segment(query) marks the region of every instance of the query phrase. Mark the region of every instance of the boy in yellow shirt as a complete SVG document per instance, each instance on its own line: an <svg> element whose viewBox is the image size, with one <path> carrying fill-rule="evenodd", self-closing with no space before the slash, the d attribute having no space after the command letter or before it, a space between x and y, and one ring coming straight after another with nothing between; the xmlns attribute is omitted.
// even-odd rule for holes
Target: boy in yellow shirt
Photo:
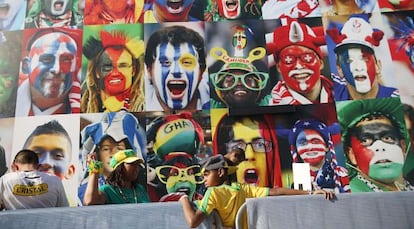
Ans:
<svg viewBox="0 0 414 229"><path fill-rule="evenodd" d="M213 210L216 210L220 217L224 227L230 227L234 228L236 215L241 205L245 202L247 198L251 198L268 196L287 195L323 194L325 198L329 200L334 197L334 193L322 190L318 190L311 192L300 190L296 190L278 187L273 188L252 186L247 184L231 183L229 181L228 176L235 172L237 167L228 165L223 155L215 155L201 162L203 169L204 182L207 189L202 200L196 202L196 209L193 208L188 197L184 195L179 199L182 204L185 218L189 226L193 228L198 226L207 216L211 214Z"/></svg>

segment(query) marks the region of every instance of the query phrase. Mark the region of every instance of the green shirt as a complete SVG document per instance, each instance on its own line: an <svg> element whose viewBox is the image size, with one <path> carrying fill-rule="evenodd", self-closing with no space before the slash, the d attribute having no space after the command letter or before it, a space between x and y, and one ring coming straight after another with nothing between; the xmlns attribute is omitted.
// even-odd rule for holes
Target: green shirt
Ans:
<svg viewBox="0 0 414 229"><path fill-rule="evenodd" d="M134 203L146 203L150 202L149 197L143 185L137 184L134 189L120 188L107 184L103 184L105 185L100 186L98 190L105 194L106 200L106 204L113 204Z"/></svg>

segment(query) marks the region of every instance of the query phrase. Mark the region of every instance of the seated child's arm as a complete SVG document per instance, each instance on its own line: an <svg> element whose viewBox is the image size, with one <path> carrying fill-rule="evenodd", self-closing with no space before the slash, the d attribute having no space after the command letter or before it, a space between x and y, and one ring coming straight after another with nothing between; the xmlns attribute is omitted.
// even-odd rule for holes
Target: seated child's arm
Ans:
<svg viewBox="0 0 414 229"><path fill-rule="evenodd" d="M307 194L315 195L319 194L324 195L325 199L330 200L334 198L334 193L331 191L320 190L310 191L291 189L279 187L274 187L269 190L269 196L288 195L309 195Z"/></svg>
<svg viewBox="0 0 414 229"><path fill-rule="evenodd" d="M196 211L191 204L190 200L189 200L188 196L184 196L178 200L182 203L183 207L184 216L186 220L189 227L194 228L200 225L206 217L206 216L204 213L197 209Z"/></svg>

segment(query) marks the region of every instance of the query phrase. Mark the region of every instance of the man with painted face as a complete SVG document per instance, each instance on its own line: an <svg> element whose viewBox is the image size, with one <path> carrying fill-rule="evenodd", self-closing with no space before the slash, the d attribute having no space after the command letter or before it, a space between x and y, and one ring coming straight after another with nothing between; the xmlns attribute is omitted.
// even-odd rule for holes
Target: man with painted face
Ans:
<svg viewBox="0 0 414 229"><path fill-rule="evenodd" d="M233 20L247 18L254 18L258 19L261 18L261 12L262 0L208 0L204 14L205 21L210 21Z"/></svg>
<svg viewBox="0 0 414 229"><path fill-rule="evenodd" d="M29 77L23 81L18 88L16 106L16 116L25 116L48 115L58 114L79 113L80 109L80 83L77 75L79 68L79 55L78 44L74 38L80 38L80 31L54 28L39 30L35 33L27 44L28 55L22 61L22 72Z"/></svg>
<svg viewBox="0 0 414 229"><path fill-rule="evenodd" d="M404 116L401 101L397 98L382 98L384 99L362 100L357 100L338 104L338 114L339 120L342 130L342 136L344 147L348 162L347 166L351 180L350 179L351 192L369 192L390 191L405 190L405 186L401 183L404 158L408 137L404 125Z"/></svg>
<svg viewBox="0 0 414 229"><path fill-rule="evenodd" d="M146 10L145 17L144 19L145 23L153 23L176 22L196 21L199 20L189 15L189 14L195 0L184 0L180 1L164 0L153 0L152 4L148 10Z"/></svg>
<svg viewBox="0 0 414 229"><path fill-rule="evenodd" d="M108 31L102 30L99 34L97 38L91 36L83 47L83 53L88 60L88 64L86 76L86 90L83 92L81 104L81 111L86 113L109 112L115 112L121 110L138 111L142 111L144 107L144 100L142 72L143 66L141 59L144 48L143 40L127 37L125 33L120 31Z"/></svg>
<svg viewBox="0 0 414 229"><path fill-rule="evenodd" d="M256 66L253 65L253 61L262 58L265 54L264 48L259 47L250 51L249 58L239 57L229 57L224 49L220 48L213 48L210 53L212 57L221 60L225 63L219 71L210 75L211 82L219 99L219 101L213 98L210 100L212 108L237 107L248 107L260 105L267 105L267 102L261 101L261 91L267 86L267 82L269 78L268 74L257 70ZM219 56L215 52L223 54Z"/></svg>
<svg viewBox="0 0 414 229"><path fill-rule="evenodd" d="M148 74L148 80L150 84L146 86L146 111L154 111L165 110L163 111L205 109L209 109L209 93L199 88L202 86L206 91L205 84L201 85L202 79L203 73L206 67L206 55L204 47L204 41L200 34L191 29L181 26L173 26L163 28L153 33L148 40L145 55L145 63Z"/></svg>
<svg viewBox="0 0 414 229"><path fill-rule="evenodd" d="M37 126L25 141L23 148L32 150L37 153L39 160L39 166L38 170L44 172L54 174L61 179L69 179L75 174L75 166L71 163L72 153L72 142L67 132L61 124L57 120L53 120L44 124Z"/></svg>
<svg viewBox="0 0 414 229"><path fill-rule="evenodd" d="M0 15L0 31L4 31L21 30L24 28L24 19L26 12L26 7L27 1L23 0L0 0L0 12L2 12Z"/></svg>
<svg viewBox="0 0 414 229"><path fill-rule="evenodd" d="M25 28L37 28L60 27L78 27L82 25L83 21L83 16L79 9L79 0L34 0L33 3L28 11L25 22Z"/></svg>
<svg viewBox="0 0 414 229"><path fill-rule="evenodd" d="M336 44L335 51L337 58L336 62L338 75L332 74L334 85L334 93L336 101L363 99L369 99L391 97L396 97L400 95L396 88L389 87L382 85L381 78L381 61L375 55L374 47L379 46L384 34L381 30L375 29L368 23L367 15L352 15L344 24L340 32L336 27L327 31Z"/></svg>
<svg viewBox="0 0 414 229"><path fill-rule="evenodd" d="M289 104L293 105L327 103L333 102L333 86L331 81L320 73L324 66L322 53L320 46L325 44L325 39L322 27L317 27L311 28L307 25L295 20L281 20L282 25L273 31L273 41L267 41L267 51L272 54L275 61L277 69L281 75L283 80L279 81L272 90L272 98L268 105L284 105Z"/></svg>
<svg viewBox="0 0 414 229"><path fill-rule="evenodd" d="M202 183L200 167L195 156L199 149L200 144L204 144L204 138L203 131L199 123L194 120L191 113L185 111L178 114L168 115L164 117L159 117L153 120L150 124L147 133L147 138L148 142L153 143L153 148L154 154L148 161L148 166L152 167L155 171L157 179L151 180L147 180L158 196L152 195L153 201L178 201L182 194L184 193L194 199L199 199L200 195L197 191L198 186Z"/></svg>
<svg viewBox="0 0 414 229"><path fill-rule="evenodd" d="M316 120L311 119L307 120L297 120L289 134L289 143L291 147L291 154L294 163L302 162L310 164L310 169L312 190L325 189L334 190L335 193L339 193L350 192L349 179L346 169L339 165L336 159L336 154L330 132L333 131L325 124Z"/></svg>
<svg viewBox="0 0 414 229"><path fill-rule="evenodd" d="M264 187L282 186L279 153L277 145L277 139L272 122L269 117L230 117L226 115L218 122L213 138L213 145L215 154L221 154L225 155L230 153L234 150L243 150L244 156L234 161L238 168L236 173L237 177L237 182Z"/></svg>

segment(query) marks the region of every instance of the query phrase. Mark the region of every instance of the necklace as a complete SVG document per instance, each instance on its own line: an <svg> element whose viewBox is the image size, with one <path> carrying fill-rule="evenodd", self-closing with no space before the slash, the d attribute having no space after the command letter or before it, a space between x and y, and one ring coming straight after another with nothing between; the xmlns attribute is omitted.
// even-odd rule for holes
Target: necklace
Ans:
<svg viewBox="0 0 414 229"><path fill-rule="evenodd" d="M118 187L120 195L121 195L121 197L125 203L138 203L137 198L137 197L136 193L135 188L131 189L133 190L134 200L136 202L131 202L127 199L131 199L130 198L126 196L123 192L121 188Z"/></svg>

